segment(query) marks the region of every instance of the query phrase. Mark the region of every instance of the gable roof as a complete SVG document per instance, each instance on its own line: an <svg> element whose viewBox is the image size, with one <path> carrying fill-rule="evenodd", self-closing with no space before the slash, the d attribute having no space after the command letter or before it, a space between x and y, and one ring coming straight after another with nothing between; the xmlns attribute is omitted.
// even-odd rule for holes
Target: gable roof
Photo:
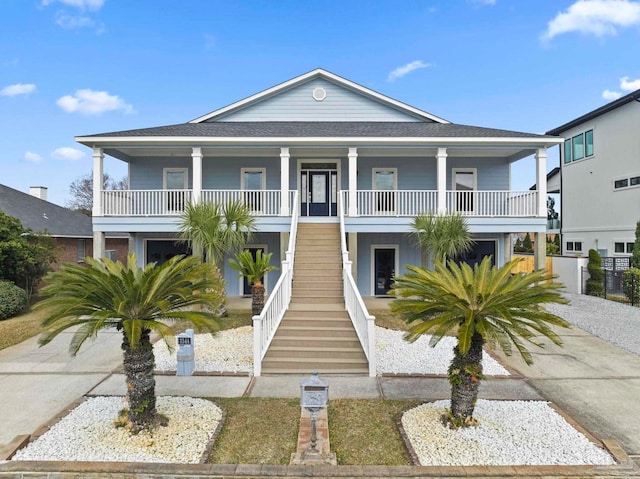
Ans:
<svg viewBox="0 0 640 479"><path fill-rule="evenodd" d="M633 101L637 101L640 102L640 89L637 90L607 104L581 116L547 132L546 135L559 135L563 132L593 119L617 108Z"/></svg>
<svg viewBox="0 0 640 479"><path fill-rule="evenodd" d="M38 233L47 233L54 237L93 238L92 219L87 216L19 191L4 185L0 185L0 210L8 215L19 219L24 227Z"/></svg>
<svg viewBox="0 0 640 479"><path fill-rule="evenodd" d="M190 121L190 123L199 123L207 121L211 121L228 114L248 107L290 89L317 78L322 78L349 90L353 91L385 105L423 119L440 123L449 123L448 121L399 101L339 76L321 68L318 68L238 101L209 113Z"/></svg>

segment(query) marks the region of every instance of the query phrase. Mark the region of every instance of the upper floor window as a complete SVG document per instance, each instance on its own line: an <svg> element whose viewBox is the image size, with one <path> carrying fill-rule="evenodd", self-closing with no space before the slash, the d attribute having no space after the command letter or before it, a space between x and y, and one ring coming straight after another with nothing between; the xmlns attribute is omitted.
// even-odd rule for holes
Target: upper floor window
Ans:
<svg viewBox="0 0 640 479"><path fill-rule="evenodd" d="M570 241L566 242L566 250L569 252L581 252L582 250L582 242L580 241Z"/></svg>
<svg viewBox="0 0 640 479"><path fill-rule="evenodd" d="M634 242L615 242L614 245L614 249L615 253L626 253L630 254L633 253Z"/></svg>
<svg viewBox="0 0 640 479"><path fill-rule="evenodd" d="M577 161L594 155L594 145L593 130L590 130L576 135L569 139L565 140L563 150L564 163L567 164L573 161Z"/></svg>

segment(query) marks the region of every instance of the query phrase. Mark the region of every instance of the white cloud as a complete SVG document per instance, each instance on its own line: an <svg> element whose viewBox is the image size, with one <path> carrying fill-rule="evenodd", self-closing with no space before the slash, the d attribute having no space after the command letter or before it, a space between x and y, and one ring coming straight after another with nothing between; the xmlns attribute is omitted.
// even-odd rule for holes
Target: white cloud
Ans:
<svg viewBox="0 0 640 479"><path fill-rule="evenodd" d="M24 84L18 83L11 85L7 86L0 90L0 95L5 96L13 97L14 96L23 95L32 93L36 91L36 84Z"/></svg>
<svg viewBox="0 0 640 479"><path fill-rule="evenodd" d="M94 91L90 89L82 89L76 91L74 95L67 95L60 98L57 101L58 106L64 110L71 113L76 112L86 114L100 114L107 111L121 110L128 114L134 112L133 107L117 95L111 95L105 91Z"/></svg>
<svg viewBox="0 0 640 479"><path fill-rule="evenodd" d="M38 163L43 160L42 159L41 155L38 154L30 151L26 151L28 152L25 152L24 157L23 157L25 161L34 163Z"/></svg>
<svg viewBox="0 0 640 479"><path fill-rule="evenodd" d="M621 97L621 93L618 92L605 89L602 94L602 98L608 101L612 101L617 99Z"/></svg>
<svg viewBox="0 0 640 479"><path fill-rule="evenodd" d="M85 15L70 15L65 12L60 11L56 13L56 18L55 20L56 24L65 29L86 28L94 26L95 24L94 20L89 17Z"/></svg>
<svg viewBox="0 0 640 479"><path fill-rule="evenodd" d="M418 69L430 67L431 65L430 63L426 63L421 60L416 60L405 65L397 68L392 71L389 75L387 79L388 82L392 82Z"/></svg>
<svg viewBox="0 0 640 479"><path fill-rule="evenodd" d="M83 10L99 10L104 4L106 0L58 0L58 2L68 6L74 7ZM56 0L42 0L42 5L45 6L55 3Z"/></svg>
<svg viewBox="0 0 640 479"><path fill-rule="evenodd" d="M629 91L634 91L640 89L640 79L632 80L628 79L630 78L626 76L620 79L620 87L622 90Z"/></svg>
<svg viewBox="0 0 640 479"><path fill-rule="evenodd" d="M628 0L578 0L565 11L559 13L548 23L546 31L542 35L542 40L549 40L558 35L566 33L575 32L594 35L598 37L617 34L618 29L635 25L640 25L640 2Z"/></svg>
<svg viewBox="0 0 640 479"><path fill-rule="evenodd" d="M71 147L62 147L58 148L51 153L52 158L58 160L77 161L85 157L85 152Z"/></svg>

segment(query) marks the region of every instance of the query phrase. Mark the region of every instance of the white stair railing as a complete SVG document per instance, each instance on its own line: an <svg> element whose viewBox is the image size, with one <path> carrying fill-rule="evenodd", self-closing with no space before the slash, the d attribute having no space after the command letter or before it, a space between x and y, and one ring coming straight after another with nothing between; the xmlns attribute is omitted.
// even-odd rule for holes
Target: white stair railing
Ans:
<svg viewBox="0 0 640 479"><path fill-rule="evenodd" d="M285 259L281 263L281 274L266 303L260 314L253 316L253 370L254 376L260 376L262 363L264 357L283 317L291 301L296 239L297 235L299 211L298 193L294 192L292 204L292 214L291 227L288 246Z"/></svg>
<svg viewBox="0 0 640 479"><path fill-rule="evenodd" d="M361 344L369 365L369 376L374 378L377 374L376 369L376 349L375 326L375 316L370 315L362 298L351 272L352 267L352 263L349 259L349 253L347 249L344 219L344 205L343 196L341 195L339 201L339 212L341 245L343 280L343 285L345 302L345 306Z"/></svg>

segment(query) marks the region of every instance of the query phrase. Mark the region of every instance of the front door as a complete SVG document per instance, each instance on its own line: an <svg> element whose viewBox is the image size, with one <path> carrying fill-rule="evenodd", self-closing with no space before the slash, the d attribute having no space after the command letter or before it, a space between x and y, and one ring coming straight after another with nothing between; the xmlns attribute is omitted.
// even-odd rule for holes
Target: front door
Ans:
<svg viewBox="0 0 640 479"><path fill-rule="evenodd" d="M301 189L301 216L336 216L337 212L337 171L325 171L303 170L301 173L300 183Z"/></svg>
<svg viewBox="0 0 640 479"><path fill-rule="evenodd" d="M377 296L386 295L391 288L395 274L396 260L396 250L393 248L374 248L374 295Z"/></svg>

